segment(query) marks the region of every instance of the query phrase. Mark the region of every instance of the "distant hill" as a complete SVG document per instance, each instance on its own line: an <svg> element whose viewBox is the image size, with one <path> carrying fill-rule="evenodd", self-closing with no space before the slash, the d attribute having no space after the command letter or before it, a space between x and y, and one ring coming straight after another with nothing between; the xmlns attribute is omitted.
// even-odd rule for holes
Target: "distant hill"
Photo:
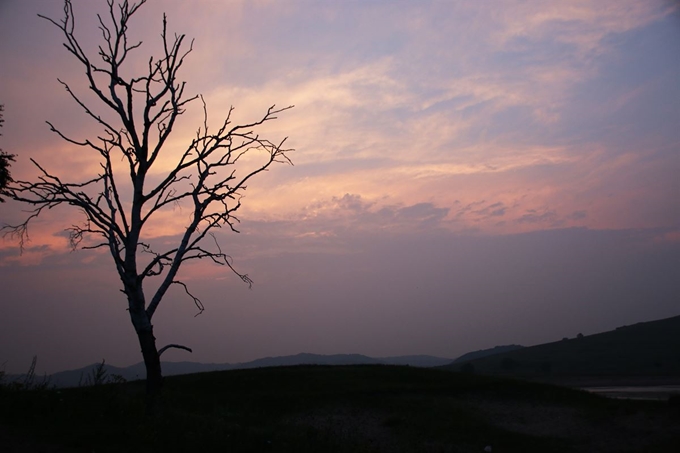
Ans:
<svg viewBox="0 0 680 453"><path fill-rule="evenodd" d="M612 331L539 345L487 356L452 363L444 368L460 371L463 365L469 371L484 374L532 378L577 377L680 377L680 316L620 327Z"/></svg>
<svg viewBox="0 0 680 453"><path fill-rule="evenodd" d="M437 367L451 363L451 359L425 355L411 355L407 356L383 357L376 359L381 363L392 365L404 365L427 368L430 367Z"/></svg>
<svg viewBox="0 0 680 453"><path fill-rule="evenodd" d="M492 348L467 353L457 358L453 363L459 363L480 358L488 356L502 353L524 348L524 346L518 345L505 345L503 346L496 346Z"/></svg>
<svg viewBox="0 0 680 453"><path fill-rule="evenodd" d="M305 353L295 355L263 358L248 362L232 364L226 363L170 362L162 362L163 375L167 376L189 374L205 372L283 366L306 365L352 365L375 364L406 365L417 367L433 367L451 363L451 359L422 355L401 356L380 358L374 358L358 354L346 354L324 355ZM59 387L74 387L87 384L92 381L93 371L99 364L93 364L82 368L55 373L49 376L50 384ZM140 362L131 366L122 368L106 364L104 366L108 376L118 375L129 381L145 378L146 374L144 364ZM20 375L7 376L8 380L22 379Z"/></svg>

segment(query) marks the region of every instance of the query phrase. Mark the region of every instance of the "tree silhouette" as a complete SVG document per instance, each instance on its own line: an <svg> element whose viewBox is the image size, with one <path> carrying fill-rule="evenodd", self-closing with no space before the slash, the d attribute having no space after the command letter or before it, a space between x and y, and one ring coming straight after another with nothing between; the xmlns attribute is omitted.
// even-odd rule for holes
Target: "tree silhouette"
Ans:
<svg viewBox="0 0 680 453"><path fill-rule="evenodd" d="M250 286L253 280L235 270L230 256L223 252L213 232L224 226L237 233L235 213L241 205L241 198L248 182L275 163L290 163L283 146L285 141L273 142L259 136L258 128L292 106L278 109L273 105L258 119L248 124L234 125L231 120L232 106L217 131L209 130L206 104L201 96L185 97L185 82L178 80L178 73L193 46L193 41L186 46L184 34L168 38L167 19L163 14L162 34L163 54L158 58L150 57L143 74L126 78L128 56L143 43L130 43L127 32L130 20L146 0L136 3L108 1L108 17L97 16L103 42L99 45L97 62L89 57L74 34L74 17L71 0L64 0L64 18L58 21L42 16L63 31L65 49L84 67L87 88L95 95L96 106L108 112L100 115L63 81L59 81L70 96L98 126L101 131L96 140L71 138L49 122L50 129L65 141L93 152L99 159L100 171L84 181L68 182L31 159L40 173L36 181L16 181L8 187L7 194L12 199L34 206L25 222L8 227L23 246L28 237L28 224L45 210L61 205L75 206L84 214L84 223L68 228L71 247L86 249L106 248L110 253L127 299L131 321L138 337L147 373L147 393L151 408L162 383L160 356L168 347L191 349L174 344L158 349L153 331L152 318L171 285L180 285L202 312L203 304L176 275L185 262L205 259L228 268ZM188 103L198 99L203 105L203 121L195 135L179 153L168 146L168 139ZM188 218L175 244L155 243L148 227L154 218L177 207L190 207ZM157 285L152 291L144 286L151 280ZM173 218L186 214L185 209Z"/></svg>
<svg viewBox="0 0 680 453"><path fill-rule="evenodd" d="M4 195L6 187L13 181L9 167L11 166L11 162L15 160L15 155L6 153L0 147L0 202L5 202L1 195ZM4 105L0 103L0 129L4 124L4 118L3 114L4 110ZM2 135L0 132L0 136Z"/></svg>

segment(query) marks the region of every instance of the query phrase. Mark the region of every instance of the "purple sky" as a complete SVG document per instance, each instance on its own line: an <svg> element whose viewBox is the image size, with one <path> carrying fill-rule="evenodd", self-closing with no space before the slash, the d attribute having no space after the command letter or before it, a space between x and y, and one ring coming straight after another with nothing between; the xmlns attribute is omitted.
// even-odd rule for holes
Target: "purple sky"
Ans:
<svg viewBox="0 0 680 453"><path fill-rule="evenodd" d="M297 106L266 129L272 140L288 136L295 166L278 166L249 185L240 213L242 234L219 233L220 241L240 269L256 281L252 291L222 268L203 263L186 267L180 274L207 308L196 319L194 305L178 287L169 293L153 320L159 345L178 342L194 348L194 354L169 350L164 359L233 363L268 356L299 353L361 353L374 356L428 354L454 358L468 351L511 343L530 345L680 314L680 11L675 2L657 0L537 1L283 1L149 0L130 25L132 37L145 41L131 67L143 67L150 53L158 53L162 11L168 14L170 29L197 40L183 72L190 93L203 93L215 125L234 104L237 123L256 119L272 104ZM63 229L79 221L78 213L65 207L46 214L31 229L31 241L21 257L15 240L0 240L0 361L8 372L25 371L33 355L38 355L39 371L51 372L101 361L122 366L142 360L110 257L99 251L69 251ZM59 30L35 14L61 18L61 2L54 0L4 0L0 2L0 102L6 106L1 149L19 155L11 171L19 179L36 178L29 156L64 178L83 180L97 169L96 156L72 147L49 132L45 119L76 138L94 137L100 132L72 102L56 80L58 76L87 97L82 69L61 45ZM103 11L104 1L74 0L78 36L90 51L98 44L95 13ZM187 218L188 207L165 211L145 238L171 242ZM167 150L183 147L199 125L201 110L196 102L178 126ZM9 202L0 206L0 223L21 221L23 207Z"/></svg>

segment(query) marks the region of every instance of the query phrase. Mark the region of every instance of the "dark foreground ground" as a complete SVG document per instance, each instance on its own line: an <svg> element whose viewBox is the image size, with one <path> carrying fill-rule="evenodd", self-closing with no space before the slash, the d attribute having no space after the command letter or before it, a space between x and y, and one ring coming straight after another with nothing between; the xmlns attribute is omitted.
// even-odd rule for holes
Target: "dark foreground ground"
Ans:
<svg viewBox="0 0 680 453"><path fill-rule="evenodd" d="M119 452L123 451L326 452L482 452L488 445L495 452L672 452L680 446L680 409L664 401L633 401L615 400L561 387L429 369L389 366L304 366L228 371L166 378L162 414L151 418L144 415L143 383L136 382L65 390L16 391L0 388L0 452Z"/></svg>

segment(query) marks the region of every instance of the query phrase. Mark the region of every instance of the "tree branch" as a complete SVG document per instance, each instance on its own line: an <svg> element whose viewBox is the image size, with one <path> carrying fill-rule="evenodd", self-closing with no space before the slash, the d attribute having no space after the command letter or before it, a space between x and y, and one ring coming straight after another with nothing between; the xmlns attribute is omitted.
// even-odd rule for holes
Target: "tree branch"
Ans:
<svg viewBox="0 0 680 453"><path fill-rule="evenodd" d="M166 350L171 348L182 349L192 353L192 349L188 347L182 345L174 344L170 344L163 347L158 350L158 355L161 356Z"/></svg>
<svg viewBox="0 0 680 453"><path fill-rule="evenodd" d="M128 28L131 18L146 1L107 0L108 14L97 16L100 38L96 55L88 56L75 34L75 19L71 0L65 0L62 21L40 16L56 26L62 33L64 49L83 67L85 86L95 94L96 104L110 115L101 114L65 82L59 81L72 99L101 131L94 139L74 139L48 122L50 130L72 145L93 151L100 164L99 174L82 182L68 182L50 173L34 161L40 173L36 181L16 181L7 189L8 197L34 206L24 223L7 227L8 233L19 237L20 249L28 239L28 224L45 210L63 205L74 206L83 213L84 222L68 228L71 247L91 248L108 247L128 298L131 313L143 313L148 324L171 284L180 284L202 313L204 306L176 277L181 265L188 260L205 259L228 268L251 287L253 282L247 274L239 273L234 267L232 257L223 252L214 234L215 229L225 227L234 232L239 221L236 216L248 183L257 175L268 170L275 163L291 163L288 154L294 150L284 148L287 139L272 141L259 135L260 127L294 106L279 108L273 105L261 116L246 124L232 124L232 106L217 129L209 129L207 104L202 96L185 96L186 82L179 80L179 73L193 49L194 41L187 42L184 34L169 35L167 18L163 15L160 56L146 58L143 73L128 78L124 70L132 53L143 44L128 42ZM199 98L203 109L203 120L191 142L182 150L173 168L160 175L154 165L169 160L164 152L179 117L191 102ZM175 244L160 248L145 225L160 214L178 206L190 208L190 217ZM147 304L142 284L147 277L160 277L158 286ZM206 235L212 238L214 246L205 247ZM128 177L122 177L117 157ZM244 159L245 155L256 155L258 160Z"/></svg>

